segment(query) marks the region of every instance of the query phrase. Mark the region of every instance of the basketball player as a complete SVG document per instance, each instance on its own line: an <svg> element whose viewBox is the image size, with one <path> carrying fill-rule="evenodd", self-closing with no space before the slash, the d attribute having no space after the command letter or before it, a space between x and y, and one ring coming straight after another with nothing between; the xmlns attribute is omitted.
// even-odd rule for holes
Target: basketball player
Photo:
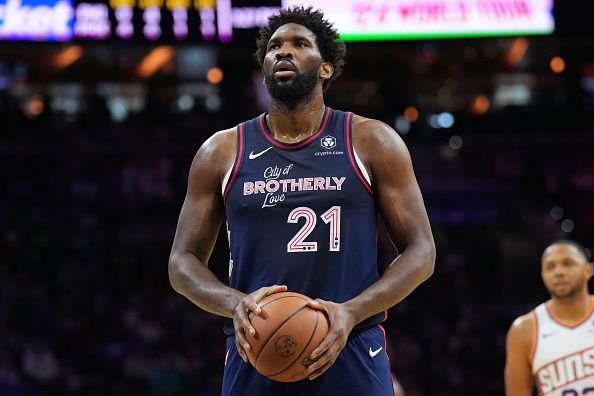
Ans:
<svg viewBox="0 0 594 396"><path fill-rule="evenodd" d="M382 122L330 108L324 104L324 90L342 71L346 47L338 40L338 34L319 11L295 7L272 16L259 34L256 53L271 99L268 112L233 128L215 133L198 151L191 166L186 197L180 215L169 263L170 280L174 289L204 310L226 317L225 331L229 335L223 385L223 395L392 395L393 391L383 329L379 325L385 318L385 311L403 299L432 274L435 257L434 243L422 197L415 178L408 151L396 132ZM279 383L262 376L247 362L246 351L249 347L244 334L256 333L248 318L250 313L261 315L260 300L268 295L286 290L302 293L316 299L310 306L325 312L330 322L329 333L310 357L307 380L294 383ZM230 243L229 286L220 282L207 266L224 215ZM377 268L376 233L380 215L401 253L380 277Z"/></svg>
<svg viewBox="0 0 594 396"><path fill-rule="evenodd" d="M588 290L588 282L592 275L592 265L588 260L583 247L574 241L560 240L547 247L543 254L541 262L541 274L544 284L551 296L550 300L537 306L533 311L516 319L508 332L506 346L507 354L505 370L506 396L532 396L533 378L539 395L552 396L594 395L594 301Z"/></svg>

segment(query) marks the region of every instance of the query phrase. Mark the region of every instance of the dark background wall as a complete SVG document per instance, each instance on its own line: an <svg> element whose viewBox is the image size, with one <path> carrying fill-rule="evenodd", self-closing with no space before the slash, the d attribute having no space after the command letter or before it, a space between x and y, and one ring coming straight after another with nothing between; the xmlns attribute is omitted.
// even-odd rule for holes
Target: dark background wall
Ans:
<svg viewBox="0 0 594 396"><path fill-rule="evenodd" d="M225 353L221 319L203 312L172 291L167 278L167 261L191 160L201 143L216 131L252 117L264 110L260 76L251 57L252 45L208 46L225 79L216 86L184 69L183 53L192 55L193 46L174 46L175 57L147 79L134 75L135 65L155 46L148 44L84 44L82 57L66 68L52 66L65 45L34 43L2 43L0 53L0 395L218 395ZM504 336L512 320L548 297L538 276L541 250L556 238L574 238L590 250L594 245L594 54L589 6L558 3L557 34L550 36L369 43L350 43L346 71L328 92L327 105L383 120L397 129L409 147L435 235L438 255L435 275L389 314L386 324L392 366L408 395L503 395ZM209 264L224 280L229 257L223 232ZM453 126L436 128L436 115L446 112L454 118ZM549 63L554 56L562 56L566 67L560 74L552 71ZM407 123L403 113L409 105L418 109L418 120ZM517 47L525 48L518 60Z"/></svg>

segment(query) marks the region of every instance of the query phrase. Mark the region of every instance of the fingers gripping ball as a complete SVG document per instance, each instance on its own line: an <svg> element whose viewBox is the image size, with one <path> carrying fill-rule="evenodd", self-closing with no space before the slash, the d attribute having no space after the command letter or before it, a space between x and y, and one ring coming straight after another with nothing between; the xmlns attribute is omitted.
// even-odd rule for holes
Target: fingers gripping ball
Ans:
<svg viewBox="0 0 594 396"><path fill-rule="evenodd" d="M248 359L258 372L276 381L285 382L294 382L307 378L307 368L311 362L309 355L322 341L328 332L328 321L324 313L306 306L306 302L311 299L305 295L289 292L271 294L259 302L264 312L264 318L255 315L249 319L256 330L255 338L248 334L246 336L251 348L247 351Z"/></svg>

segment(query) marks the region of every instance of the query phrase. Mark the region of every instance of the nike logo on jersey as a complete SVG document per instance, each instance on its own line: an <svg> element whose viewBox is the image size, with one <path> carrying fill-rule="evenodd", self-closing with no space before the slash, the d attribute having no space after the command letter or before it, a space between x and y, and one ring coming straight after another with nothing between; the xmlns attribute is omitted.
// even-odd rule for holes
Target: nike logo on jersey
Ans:
<svg viewBox="0 0 594 396"><path fill-rule="evenodd" d="M383 348L384 347L381 347L378 349L374 351L373 351L370 346L369 349L369 354L371 357L375 357Z"/></svg>
<svg viewBox="0 0 594 396"><path fill-rule="evenodd" d="M253 154L255 153L252 150L249 155L249 159L252 160L257 158L262 155L274 147L271 146L264 150L258 153Z"/></svg>
<svg viewBox="0 0 594 396"><path fill-rule="evenodd" d="M542 336L542 338L547 338L551 336L556 334L558 332L556 331L551 331L547 333L543 333Z"/></svg>

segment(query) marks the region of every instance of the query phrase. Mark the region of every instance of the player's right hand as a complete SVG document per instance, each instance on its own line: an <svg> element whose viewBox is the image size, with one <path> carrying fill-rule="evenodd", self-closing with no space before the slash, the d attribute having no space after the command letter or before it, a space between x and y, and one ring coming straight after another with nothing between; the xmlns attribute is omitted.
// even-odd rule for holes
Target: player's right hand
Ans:
<svg viewBox="0 0 594 396"><path fill-rule="evenodd" d="M234 312L233 319L235 334L235 342L239 354L245 362L249 362L245 351L250 348L250 346L246 339L245 335L248 331L253 336L255 336L256 332L250 321L251 313L263 317L263 311L257 303L267 296L275 293L284 292L288 289L286 285L276 285L268 287L263 287L245 296L236 307Z"/></svg>

